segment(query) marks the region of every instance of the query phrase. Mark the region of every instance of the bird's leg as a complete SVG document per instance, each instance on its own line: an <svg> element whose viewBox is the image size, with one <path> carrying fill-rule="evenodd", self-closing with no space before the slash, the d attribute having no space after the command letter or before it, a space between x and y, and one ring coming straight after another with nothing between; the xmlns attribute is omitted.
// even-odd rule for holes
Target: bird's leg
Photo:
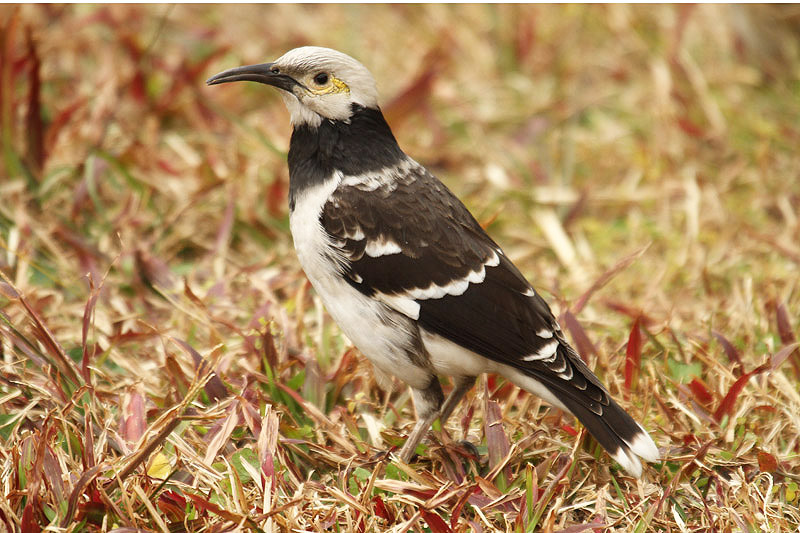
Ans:
<svg viewBox="0 0 800 533"><path fill-rule="evenodd" d="M414 455L416 448L429 429L432 423L440 414L444 398L442 390L437 377L434 374L431 378L430 383L426 389L420 389L412 388L412 394L418 417L417 421L411 433L399 453L399 457L403 462L408 463Z"/></svg>
<svg viewBox="0 0 800 533"><path fill-rule="evenodd" d="M442 406L439 416L440 422L443 429L446 423L453 411L473 385L475 380L475 376L457 376L453 378L453 388Z"/></svg>

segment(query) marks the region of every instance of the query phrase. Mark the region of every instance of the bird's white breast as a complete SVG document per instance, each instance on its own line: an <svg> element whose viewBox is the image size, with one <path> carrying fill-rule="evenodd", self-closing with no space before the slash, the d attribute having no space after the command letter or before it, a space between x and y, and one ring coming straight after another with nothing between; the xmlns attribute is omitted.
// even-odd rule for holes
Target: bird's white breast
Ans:
<svg viewBox="0 0 800 533"><path fill-rule="evenodd" d="M330 282L331 276L341 270L335 262L335 258L340 257L332 246L330 239L320 223L320 217L323 208L328 199L341 181L341 175L337 173L330 179L321 184L310 187L298 194L294 207L290 215L290 228L299 260L305 272L315 287L322 281Z"/></svg>
<svg viewBox="0 0 800 533"><path fill-rule="evenodd" d="M408 318L392 310L384 303L361 293L345 281L342 270L346 260L332 243L329 236L320 223L320 217L323 207L342 180L342 175L338 173L324 183L310 187L298 194L289 221L295 247L300 263L328 312L348 338L377 367L387 373L397 376L412 387L423 388L428 384L429 377L426 371L414 365L405 351L410 346L412 339L412 328Z"/></svg>

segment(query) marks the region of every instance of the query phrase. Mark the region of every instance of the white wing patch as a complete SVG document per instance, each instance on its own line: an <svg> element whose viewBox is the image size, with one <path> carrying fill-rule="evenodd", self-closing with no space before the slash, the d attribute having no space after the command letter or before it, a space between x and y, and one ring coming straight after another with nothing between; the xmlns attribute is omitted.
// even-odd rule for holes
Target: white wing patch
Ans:
<svg viewBox="0 0 800 533"><path fill-rule="evenodd" d="M485 270L482 266L479 271L475 271L471 272L464 278L459 279L442 286L432 284L425 288L415 288L410 290L406 293L410 298L422 300L433 299L438 299L447 295L456 296L462 295L467 289L470 283L479 283L483 281L485 277Z"/></svg>
<svg viewBox="0 0 800 533"><path fill-rule="evenodd" d="M417 288L411 289L405 294L410 298L417 300L438 299L447 295L454 296L460 296L466 291L470 283L480 283L484 281L486 273L485 267L490 266L497 266L499 263L499 258L496 252L493 252L492 256L486 260L479 270L471 271L463 278L451 281L445 285L438 285L431 283L427 288Z"/></svg>
<svg viewBox="0 0 800 533"><path fill-rule="evenodd" d="M357 227L354 233L351 233L347 232L343 234L344 238L352 240L357 241L363 240L365 238L365 234L363 232L360 227Z"/></svg>
<svg viewBox="0 0 800 533"><path fill-rule="evenodd" d="M547 362L552 362L555 358L556 352L560 342L556 339L554 339L541 347L537 352L527 355L522 358L525 361L530 361L541 360Z"/></svg>
<svg viewBox="0 0 800 533"><path fill-rule="evenodd" d="M376 258L378 257L397 254L403 252L399 244L392 240L384 237L378 240L368 241L365 247L365 253L370 257Z"/></svg>
<svg viewBox="0 0 800 533"><path fill-rule="evenodd" d="M553 333L551 329L543 328L535 333L537 336L544 339L548 339L553 337Z"/></svg>
<svg viewBox="0 0 800 533"><path fill-rule="evenodd" d="M558 377L565 381L571 380L573 376L573 370L572 366L567 364L566 358L564 358L564 369L557 373Z"/></svg>
<svg viewBox="0 0 800 533"><path fill-rule="evenodd" d="M376 298L390 307L395 310L414 320L419 320L420 304L404 295L390 295L382 293L376 293Z"/></svg>

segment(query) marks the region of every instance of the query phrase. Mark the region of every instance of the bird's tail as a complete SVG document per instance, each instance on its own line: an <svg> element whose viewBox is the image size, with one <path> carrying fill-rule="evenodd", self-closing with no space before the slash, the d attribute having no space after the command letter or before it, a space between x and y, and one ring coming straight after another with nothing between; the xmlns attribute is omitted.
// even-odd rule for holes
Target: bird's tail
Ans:
<svg viewBox="0 0 800 533"><path fill-rule="evenodd" d="M640 458L650 462L660 461L659 451L646 430L615 402L603 385L569 346L562 342L555 359L546 370L532 365L524 370L506 367L505 377L524 389L567 411L576 416L592 435L625 470L635 477L640 477L642 470Z"/></svg>
<svg viewBox="0 0 800 533"><path fill-rule="evenodd" d="M636 477L640 477L642 472L641 458L649 462L660 461L660 455L655 443L645 429L639 424L609 396L609 404L602 406L602 413L598 414L583 403L571 396L560 395L559 399L570 412L577 417L590 433L627 472Z"/></svg>

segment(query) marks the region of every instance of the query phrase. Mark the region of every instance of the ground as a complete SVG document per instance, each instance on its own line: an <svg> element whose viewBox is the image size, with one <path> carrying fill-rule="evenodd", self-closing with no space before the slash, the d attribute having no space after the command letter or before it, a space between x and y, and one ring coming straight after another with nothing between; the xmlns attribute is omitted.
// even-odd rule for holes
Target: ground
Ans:
<svg viewBox="0 0 800 533"><path fill-rule="evenodd" d="M0 187L0 531L69 530L227 531L239 527L267 531L797 531L800 463L800 353L797 343L800 276L800 10L795 6L479 6L337 5L311 6L7 5L0 8L0 112L3 146ZM307 44L331 46L357 57L376 75L383 109L402 147L450 186L543 294L590 366L655 440L665 460L648 466L639 481L624 474L572 418L495 377L481 378L444 431L437 425L410 466L391 458L415 419L407 390L382 390L367 364L332 323L298 266L288 229L286 154L291 125L275 91L253 83L207 88L203 80L226 68L274 59L290 48Z"/></svg>

